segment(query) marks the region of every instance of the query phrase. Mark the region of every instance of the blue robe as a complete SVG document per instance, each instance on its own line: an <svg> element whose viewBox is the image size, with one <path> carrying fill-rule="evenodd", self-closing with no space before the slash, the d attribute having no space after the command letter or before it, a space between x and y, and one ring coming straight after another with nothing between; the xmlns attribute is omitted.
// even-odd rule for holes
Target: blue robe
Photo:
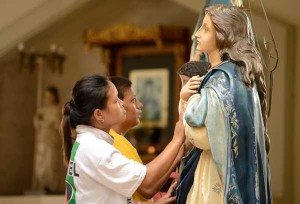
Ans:
<svg viewBox="0 0 300 204"><path fill-rule="evenodd" d="M271 203L269 162L265 148L264 131L264 127L258 93L255 85L251 88L245 86L238 71L238 67L232 62L225 61L219 66L210 71L203 80L199 90L201 97L188 106L185 113L185 119L188 125L192 127L206 127L212 155L219 175L223 185L224 199L224 203ZM177 190L177 203L184 203L191 186L191 179L186 179L193 176L195 169L186 166L184 170L187 173L182 177ZM194 151L194 162L200 157L201 151ZM194 163L191 159L188 163ZM188 186L185 180L189 182Z"/></svg>

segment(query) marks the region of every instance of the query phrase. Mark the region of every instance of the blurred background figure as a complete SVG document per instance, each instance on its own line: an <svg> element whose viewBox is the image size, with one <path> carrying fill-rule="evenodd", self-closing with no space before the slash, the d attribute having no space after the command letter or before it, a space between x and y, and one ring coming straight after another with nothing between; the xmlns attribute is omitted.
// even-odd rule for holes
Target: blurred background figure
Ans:
<svg viewBox="0 0 300 204"><path fill-rule="evenodd" d="M62 158L61 146L61 140L59 134L59 127L61 116L61 108L59 104L59 96L58 89L53 86L49 86L44 93L44 105L38 110L34 117L35 137L34 169L33 170L34 173L33 178L33 190L42 193L52 194L64 192L64 174Z"/></svg>

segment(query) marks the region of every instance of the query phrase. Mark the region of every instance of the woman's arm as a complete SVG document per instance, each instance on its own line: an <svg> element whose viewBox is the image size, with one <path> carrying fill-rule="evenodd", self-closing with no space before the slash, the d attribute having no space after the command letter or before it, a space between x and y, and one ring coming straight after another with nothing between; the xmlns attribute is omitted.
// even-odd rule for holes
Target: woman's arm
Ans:
<svg viewBox="0 0 300 204"><path fill-rule="evenodd" d="M183 144L180 149L171 167L167 173L157 181L157 185L160 186L159 189L159 190L163 187L170 177L171 173L175 170L176 167L179 163L184 154L185 146L184 144Z"/></svg>
<svg viewBox="0 0 300 204"><path fill-rule="evenodd" d="M182 122L182 114L179 121L176 124L172 141L168 144L164 151L153 160L146 165L147 169L146 175L143 181L137 190L142 196L149 199L156 193L160 190L164 182L163 181L168 179L169 175L176 164L178 154L185 140L184 130L184 126Z"/></svg>
<svg viewBox="0 0 300 204"><path fill-rule="evenodd" d="M158 200L155 202L147 201L149 202L135 201L132 203L137 204L148 204L152 203L161 204L170 204L174 202L176 198L175 196L172 196L172 192L175 187L175 186L177 183L178 182L174 182L170 187L168 190L169 191Z"/></svg>

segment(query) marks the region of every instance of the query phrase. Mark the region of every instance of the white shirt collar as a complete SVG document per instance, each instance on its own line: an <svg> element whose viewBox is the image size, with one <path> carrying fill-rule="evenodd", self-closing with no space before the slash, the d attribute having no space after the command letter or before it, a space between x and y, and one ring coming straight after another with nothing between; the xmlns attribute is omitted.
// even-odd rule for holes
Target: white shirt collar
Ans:
<svg viewBox="0 0 300 204"><path fill-rule="evenodd" d="M115 143L114 142L114 139L107 133L97 128L91 127L93 126L83 125L79 125L75 127L77 128L76 129L77 137L80 137L80 134L87 133L89 133L98 138L102 139L111 144Z"/></svg>

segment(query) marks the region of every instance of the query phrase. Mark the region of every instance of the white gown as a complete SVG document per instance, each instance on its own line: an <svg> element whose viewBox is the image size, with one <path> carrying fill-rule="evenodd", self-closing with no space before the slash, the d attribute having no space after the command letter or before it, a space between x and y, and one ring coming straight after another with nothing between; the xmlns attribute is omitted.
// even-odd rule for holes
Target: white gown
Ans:
<svg viewBox="0 0 300 204"><path fill-rule="evenodd" d="M210 148L207 132L205 127L195 128L191 127L186 123L185 130L187 139L196 147L203 150L201 155L196 169L194 178L194 182L188 195L186 204L216 204L223 203L223 186L220 179L216 166L211 153ZM190 98L188 103L200 97L200 94L195 94Z"/></svg>

